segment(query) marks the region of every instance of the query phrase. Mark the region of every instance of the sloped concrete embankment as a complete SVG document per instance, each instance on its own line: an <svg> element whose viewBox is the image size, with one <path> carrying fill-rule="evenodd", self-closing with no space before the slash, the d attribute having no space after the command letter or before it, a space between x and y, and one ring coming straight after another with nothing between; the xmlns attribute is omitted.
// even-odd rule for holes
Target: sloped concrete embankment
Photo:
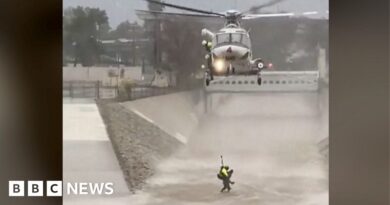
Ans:
<svg viewBox="0 0 390 205"><path fill-rule="evenodd" d="M324 108L320 94L311 92L295 93L266 93L218 94L213 95L210 105L211 111L204 114L204 106L201 99L202 95L188 92L150 98L122 103L123 107L160 128L186 144L166 160L159 162L153 176L147 180L147 185L138 193L136 198L147 202L142 204L294 204L327 204L327 170L317 147L317 142L327 135L326 129L327 125L326 116L328 112ZM234 187L232 198L226 198L219 194L219 183L214 174L218 170L220 154L224 156L227 163L237 171L234 178L237 183Z"/></svg>
<svg viewBox="0 0 390 205"><path fill-rule="evenodd" d="M142 188L146 180L155 173L155 168L158 162L166 158L179 149L187 142L187 137L196 127L198 123L198 118L202 111L201 103L201 92L196 91L192 92L185 92L126 102L122 103L110 100L101 100L97 102L98 107L105 124L107 131L112 143L120 165L126 180L129 190L133 192ZM153 120L148 117L149 115Z"/></svg>
<svg viewBox="0 0 390 205"><path fill-rule="evenodd" d="M155 199L154 195L170 192L164 200L170 202L177 200L177 194L183 194L183 200L195 200L196 197L189 196L185 188L191 186L188 182L193 181L193 177L204 180L196 180L201 190L213 191L218 189L218 185L214 184L207 189L203 189L214 173L216 159L222 154L228 154L229 163L235 167L241 167L241 178L237 174L237 179L245 186L256 187L257 191L245 191L245 195L256 195L261 190L268 171L277 177L274 170L279 170L281 176L290 175L302 177L306 180L313 179L310 183L321 185L318 194L326 198L325 186L326 182L325 175L318 161L318 148L314 147L317 141L326 135L323 127L326 122L321 117L324 110L319 103L320 99L316 93L265 93L234 95L227 94L214 96L213 101L213 108L211 113L204 113L204 107L201 92L185 92L120 103L113 103L100 106L120 162L131 190L145 188L142 196L146 199ZM307 196L312 195L309 191L301 187L297 199L302 197L306 200ZM295 193L294 189L286 183L281 187ZM255 173L256 170L262 170L261 174L254 176L245 172ZM170 183L180 184L170 189L168 189ZM193 171L191 175L187 174L189 167ZM279 193L280 190L272 190L272 193ZM210 173L210 177L205 177L204 173ZM260 179L253 181L253 176ZM168 160L160 160L170 156ZM143 187L147 178L147 185ZM262 199L266 196L258 196ZM241 163L247 161L246 165Z"/></svg>
<svg viewBox="0 0 390 205"><path fill-rule="evenodd" d="M142 188L147 178L153 175L155 162L165 158L171 154L181 146L181 143L176 139L172 137L158 127L132 112L126 109L120 104L116 102L101 101L97 103L108 133L112 143L120 165L127 183L129 190L133 192L138 189Z"/></svg>
<svg viewBox="0 0 390 205"><path fill-rule="evenodd" d="M121 103L124 108L129 111L134 113L168 133L171 136L175 138L184 144L186 144L190 135L197 127L199 123L199 120L202 116L204 111L203 96L202 91L189 91L187 92L182 92L166 95L153 97Z"/></svg>

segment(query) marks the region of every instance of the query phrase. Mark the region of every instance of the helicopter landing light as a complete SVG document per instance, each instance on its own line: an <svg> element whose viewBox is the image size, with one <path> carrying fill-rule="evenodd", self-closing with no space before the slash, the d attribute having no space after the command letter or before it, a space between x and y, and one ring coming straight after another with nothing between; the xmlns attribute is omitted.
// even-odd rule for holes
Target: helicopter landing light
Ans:
<svg viewBox="0 0 390 205"><path fill-rule="evenodd" d="M222 73L225 67L225 63L224 60L220 59L216 59L218 60L215 60L214 65L215 70L220 73L221 71Z"/></svg>

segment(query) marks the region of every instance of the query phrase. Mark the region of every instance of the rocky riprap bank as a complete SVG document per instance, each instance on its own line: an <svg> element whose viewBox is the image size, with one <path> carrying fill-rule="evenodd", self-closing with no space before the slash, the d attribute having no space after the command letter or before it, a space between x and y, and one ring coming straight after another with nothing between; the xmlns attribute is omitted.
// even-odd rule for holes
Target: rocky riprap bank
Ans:
<svg viewBox="0 0 390 205"><path fill-rule="evenodd" d="M106 128L122 170L129 189L132 192L143 187L147 178L153 175L156 162L169 156L179 148L182 144L177 140L169 135L158 127L125 108L118 102L102 100L97 102L98 107L105 124Z"/></svg>

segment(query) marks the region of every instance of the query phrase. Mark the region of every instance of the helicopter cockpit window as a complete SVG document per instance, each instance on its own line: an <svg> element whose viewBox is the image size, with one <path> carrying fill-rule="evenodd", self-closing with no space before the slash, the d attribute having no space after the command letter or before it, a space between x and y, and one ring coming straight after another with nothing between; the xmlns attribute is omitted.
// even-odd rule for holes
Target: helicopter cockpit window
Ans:
<svg viewBox="0 0 390 205"><path fill-rule="evenodd" d="M232 42L235 43L241 43L242 37L243 39L243 34L235 33L231 34L232 36Z"/></svg>
<svg viewBox="0 0 390 205"><path fill-rule="evenodd" d="M220 34L217 34L215 38L214 40L213 38L213 42L214 46L215 44L232 43L240 43L248 47L250 47L250 41L248 36L244 34L240 33L224 33Z"/></svg>
<svg viewBox="0 0 390 205"><path fill-rule="evenodd" d="M217 36L216 34L216 39L218 44L221 43L228 43L230 42L230 38L229 34L218 34Z"/></svg>
<svg viewBox="0 0 390 205"><path fill-rule="evenodd" d="M248 36L243 34L242 37L241 43L248 47L250 47L250 40Z"/></svg>

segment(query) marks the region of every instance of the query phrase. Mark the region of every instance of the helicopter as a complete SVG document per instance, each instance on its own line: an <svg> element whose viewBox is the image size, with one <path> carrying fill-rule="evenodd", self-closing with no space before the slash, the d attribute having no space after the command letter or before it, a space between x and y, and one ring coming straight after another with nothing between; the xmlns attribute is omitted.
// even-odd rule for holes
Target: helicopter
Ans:
<svg viewBox="0 0 390 205"><path fill-rule="evenodd" d="M236 10L228 10L222 13L197 9L154 0L144 0L153 4L157 4L164 7L168 7L196 13L198 14L180 13L171 13L159 11L153 11L137 10L138 12L151 13L154 15L160 15L183 16L207 18L224 18L225 22L223 27L214 33L205 28L201 30L201 35L206 39L201 42L207 52L205 58L207 62L207 66L203 64L205 85L209 86L210 82L214 80L214 77L219 76L250 75L257 75L257 84L261 86L262 80L261 71L267 68L272 68L273 64L269 62L267 63L261 58L253 58L252 53L250 36L248 31L241 27L241 21L246 20L260 18L285 17L315 15L319 12L303 12L299 14L289 12L279 13L253 14L254 11L259 10L265 7L270 6L281 1L282 0L272 0L265 4L255 7L253 7L247 11L243 12Z"/></svg>

